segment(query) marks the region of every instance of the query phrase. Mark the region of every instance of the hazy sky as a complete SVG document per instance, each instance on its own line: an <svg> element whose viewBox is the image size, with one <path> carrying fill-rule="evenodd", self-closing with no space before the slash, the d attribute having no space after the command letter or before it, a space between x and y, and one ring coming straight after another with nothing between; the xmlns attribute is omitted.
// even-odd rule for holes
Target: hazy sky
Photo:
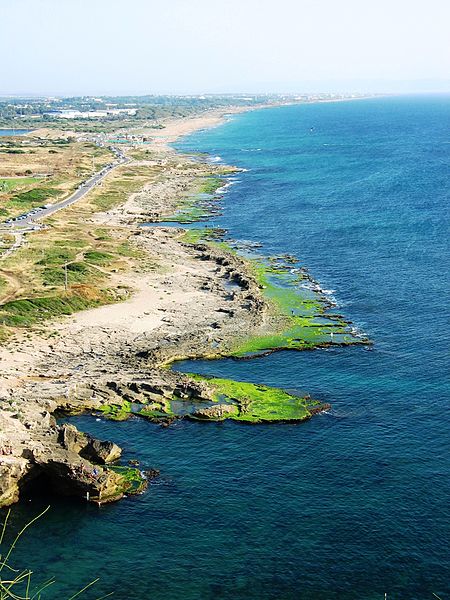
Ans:
<svg viewBox="0 0 450 600"><path fill-rule="evenodd" d="M0 0L0 94L17 93L53 94L176 93L286 91L417 91L421 90L450 91L450 0Z"/></svg>

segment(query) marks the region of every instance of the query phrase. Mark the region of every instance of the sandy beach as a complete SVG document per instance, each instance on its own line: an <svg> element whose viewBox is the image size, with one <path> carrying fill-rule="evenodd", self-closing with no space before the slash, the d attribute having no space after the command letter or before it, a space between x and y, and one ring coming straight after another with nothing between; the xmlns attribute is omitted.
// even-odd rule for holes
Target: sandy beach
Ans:
<svg viewBox="0 0 450 600"><path fill-rule="evenodd" d="M226 109L219 109L211 110L202 115L198 116L176 119L164 120L162 123L165 128L152 130L148 132L153 139L152 147L158 150L167 150L167 145L173 143L182 136L188 135L196 131L207 129L218 126L224 122L229 116L254 109L250 107L231 107Z"/></svg>

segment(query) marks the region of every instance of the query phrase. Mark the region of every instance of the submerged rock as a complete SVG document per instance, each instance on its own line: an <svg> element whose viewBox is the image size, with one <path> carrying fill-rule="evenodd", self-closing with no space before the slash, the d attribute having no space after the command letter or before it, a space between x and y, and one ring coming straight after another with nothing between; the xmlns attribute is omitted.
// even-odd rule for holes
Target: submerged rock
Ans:
<svg viewBox="0 0 450 600"><path fill-rule="evenodd" d="M153 479L159 476L160 474L160 470L152 468L149 469L144 471L144 474L148 480Z"/></svg>

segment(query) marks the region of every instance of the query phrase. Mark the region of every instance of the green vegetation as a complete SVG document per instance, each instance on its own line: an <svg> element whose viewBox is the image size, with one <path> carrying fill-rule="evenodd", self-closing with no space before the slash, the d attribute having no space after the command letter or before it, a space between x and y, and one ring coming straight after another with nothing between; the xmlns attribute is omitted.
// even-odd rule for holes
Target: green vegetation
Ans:
<svg viewBox="0 0 450 600"><path fill-rule="evenodd" d="M109 289L106 281L111 273L128 267L129 263L143 255L128 240L126 232L108 227L98 228L96 237L85 218L97 208L91 203L96 194L109 192L109 183L105 183L91 191L85 201L45 220L46 229L28 233L27 243L2 261L3 273L11 273L0 280L0 325L2 333L0 343L10 335L15 327L29 327L51 318L123 299L128 296L128 289L118 285L116 290ZM105 148L99 148L91 143L79 143L74 138L52 139L32 136L0 140L0 147L14 148L18 146L26 148L26 155L17 157L2 155L0 183L0 215L6 217L21 214L34 207L51 202L61 195L70 193L86 175L111 160L111 152ZM148 169L127 167L120 190L129 191L140 187L148 178ZM16 238L4 232L0 237L1 250L11 246ZM114 183L120 174L120 169L109 175L108 180ZM58 147L58 153L49 155L49 148ZM123 201L125 194L121 191L118 201ZM40 177L30 177L35 173L42 173ZM144 262L141 268L148 268Z"/></svg>
<svg viewBox="0 0 450 600"><path fill-rule="evenodd" d="M111 420L119 421L123 421L129 418L131 414L131 402L125 401L121 404L109 404L101 406L99 409L103 416Z"/></svg>
<svg viewBox="0 0 450 600"><path fill-rule="evenodd" d="M11 202L29 205L37 205L51 198L53 198L61 194L61 190L56 189L52 188L34 188L34 189L23 192L16 195L11 198Z"/></svg>
<svg viewBox="0 0 450 600"><path fill-rule="evenodd" d="M311 409L319 409L321 404L308 398L302 398L288 393L283 390L262 385L217 378L208 378L197 375L189 374L192 378L198 381L207 381L208 385L215 390L214 398L215 402L235 404L238 409L238 413L225 417L238 421L256 423L288 421L301 421L307 419L311 416Z"/></svg>
<svg viewBox="0 0 450 600"><path fill-rule="evenodd" d="M206 382L213 391L212 404L205 403L204 399L196 398L182 399L175 396L170 399L161 396L160 400L154 401L150 404L143 404L141 408L133 408L130 402L124 401L119 404L112 404L101 406L100 411L106 418L118 421L127 420L132 414L152 420L161 421L173 418L181 418L186 417L194 419L218 421L228 419L251 423L299 421L309 418L314 410L318 410L323 405L307 397L299 397L288 393L283 390L267 386L216 378L209 378L194 374L188 374L193 380ZM222 413L220 409L216 412L200 414L206 409L214 409L215 403L228 406L227 410Z"/></svg>
<svg viewBox="0 0 450 600"><path fill-rule="evenodd" d="M91 202L96 210L105 211L110 210L124 201L131 193L138 192L149 179L153 172L150 167L135 166L133 167L128 167L127 171L123 172L116 170L113 177L109 177L103 182L101 187L96 189L90 196Z"/></svg>
<svg viewBox="0 0 450 600"><path fill-rule="evenodd" d="M3 216L9 216L16 215L27 212L33 208L50 202L48 201L64 193L62 191L54 188L34 188L16 194L2 199L0 214ZM19 186L14 186L4 191L10 191ZM37 181L37 179L33 179L32 181ZM0 193L2 190L0 186Z"/></svg>
<svg viewBox="0 0 450 600"><path fill-rule="evenodd" d="M200 186L199 193L206 194L214 194L218 189L224 185L224 180L218 177L213 176L209 176L202 182Z"/></svg>
<svg viewBox="0 0 450 600"><path fill-rule="evenodd" d="M64 240L58 240L53 246L51 245L42 249L41 252L42 258L35 263L39 266L54 265L58 265L62 266L69 261L74 260L76 256L76 252L73 249L73 243L68 243Z"/></svg>
<svg viewBox="0 0 450 600"><path fill-rule="evenodd" d="M112 238L108 230L108 229L103 228L99 228L94 231L95 239L97 241L108 241L112 239Z"/></svg>
<svg viewBox="0 0 450 600"><path fill-rule="evenodd" d="M326 314L328 306L325 299L307 289L298 287L299 282L305 277L301 274L294 276L281 264L274 266L261 260L250 262L254 276L265 297L272 307L273 314L280 316L280 323L277 331L240 341L234 349L232 355L239 357L271 351L277 349L294 349L301 350L334 343L343 344L353 344L359 342L348 329L348 323L341 318L332 316Z"/></svg>
<svg viewBox="0 0 450 600"><path fill-rule="evenodd" d="M132 415L147 418L152 420L154 419L158 420L176 416L171 407L170 400L161 396L160 400L149 405L142 404L142 408L133 410L132 404L128 401L124 401L118 405L114 403L102 405L98 410L104 417L111 420L120 421L126 420Z"/></svg>
<svg viewBox="0 0 450 600"><path fill-rule="evenodd" d="M143 253L136 248L132 246L128 241L124 241L117 246L116 245L115 250L118 256L128 258L143 258Z"/></svg>
<svg viewBox="0 0 450 600"><path fill-rule="evenodd" d="M177 416L172 407L170 400L166 398L161 396L160 400L149 405L144 405L136 414L141 417L152 419L167 419L167 417L173 417Z"/></svg>
<svg viewBox="0 0 450 600"><path fill-rule="evenodd" d="M187 198L180 202L176 211L171 215L163 219L163 221L184 224L188 224L207 219L211 214L209 209L203 206L194 198Z"/></svg>
<svg viewBox="0 0 450 600"><path fill-rule="evenodd" d="M257 259L247 259L247 264L264 296L271 307L273 329L267 333L263 332L250 338L238 340L230 355L238 357L267 353L279 349L293 349L300 350L333 344L342 344L368 343L368 339L356 339L349 330L347 322L341 317L327 314L328 302L323 296L299 285L303 280L311 279L299 270L292 274L293 266L288 260L261 257ZM195 244L201 242L207 243L213 247L236 254L236 250L226 242L220 241L224 231L210 228L186 229L179 239L185 243Z"/></svg>
<svg viewBox="0 0 450 600"><path fill-rule="evenodd" d="M94 144L77 142L75 138L43 138L37 135L0 139L0 151L7 152L3 154L0 166L0 181L1 215L12 217L43 204L53 202L55 198L68 194L74 191L84 178L95 170L99 169L111 160L111 152L105 148L98 148Z"/></svg>
<svg viewBox="0 0 450 600"><path fill-rule="evenodd" d="M164 221L185 224L193 223L197 221L207 220L213 213L214 208L212 204L214 193L225 183L222 178L215 176L208 176L205 178L199 178L196 188L196 192L192 195L185 197L179 201L177 209L174 213L163 219ZM202 199L199 195L205 194L207 199Z"/></svg>
<svg viewBox="0 0 450 600"><path fill-rule="evenodd" d="M27 327L42 321L46 319L63 315L69 315L81 310L98 306L102 304L113 302L116 299L106 291L94 291L84 286L73 286L73 289L65 294L51 296L19 299L10 301L0 305L0 324L12 327Z"/></svg>
<svg viewBox="0 0 450 600"><path fill-rule="evenodd" d="M147 484L147 480L141 475L140 470L134 467L115 465L110 465L106 468L116 473L122 477L124 481L123 491L129 494L137 494L141 492L146 488Z"/></svg>
<svg viewBox="0 0 450 600"><path fill-rule="evenodd" d="M203 228L199 228L185 229L184 233L179 238L183 243L196 244L202 242L211 242L216 241L222 239L223 231L218 229L205 227Z"/></svg>
<svg viewBox="0 0 450 600"><path fill-rule="evenodd" d="M18 188L36 183L40 179L35 177L19 177L15 178L11 177L12 178L0 178L0 192L10 192L15 190Z"/></svg>
<svg viewBox="0 0 450 600"><path fill-rule="evenodd" d="M67 264L67 282L69 286L75 284L83 283L87 281L92 272L88 265L80 261L75 261ZM61 266L57 267L46 268L42 270L42 280L44 286L65 286L66 276L65 270Z"/></svg>
<svg viewBox="0 0 450 600"><path fill-rule="evenodd" d="M84 240L80 239L57 239L54 241L54 245L59 247L63 246L71 248L82 248L86 246L86 242Z"/></svg>
<svg viewBox="0 0 450 600"><path fill-rule="evenodd" d="M40 600L42 597L42 592L50 586L56 581L52 578L36 585L35 574L32 570L25 568L17 568L12 564L11 559L15 548L27 529L45 514L51 508L49 506L35 517L25 524L13 538L9 544L5 544L8 522L11 514L11 510L7 511L5 519L0 528L0 600ZM73 600L81 595L99 581L99 577L86 585L80 590L70 596L67 600Z"/></svg>
<svg viewBox="0 0 450 600"><path fill-rule="evenodd" d="M55 128L61 130L106 133L126 129L153 128L157 129L164 128L160 121L169 117L186 117L196 115L214 108L226 108L230 106L268 104L278 101L280 97L263 95L247 96L233 95L201 97L189 96L106 96L100 99L81 97L57 98L49 100L45 98L1 98L0 103L0 127L17 128L19 118L21 128ZM87 118L82 115L74 119L62 119L52 112L66 109L84 111L96 111L104 109L106 103L112 104L119 108L134 108L137 112L131 115L127 114L106 115L100 118Z"/></svg>
<svg viewBox="0 0 450 600"><path fill-rule="evenodd" d="M85 260L89 262L101 265L104 265L110 262L114 257L112 254L105 252L93 251L89 251L84 254Z"/></svg>
<svg viewBox="0 0 450 600"><path fill-rule="evenodd" d="M123 300L129 296L129 290L122 285L114 289L109 288L107 280L110 272L125 268L130 260L141 257L141 252L137 249L119 232L109 230L113 235L103 235L100 241L90 231L89 225L80 225L77 221L73 224L62 219L61 225L56 221L49 229L29 234L28 243L3 262L5 273L14 272L14 278L0 275L0 298L4 299L0 307L0 325L6 327L27 327L61 315L71 314L77 311ZM145 261L139 264L143 268L151 268ZM14 297L15 290L20 290L20 297Z"/></svg>

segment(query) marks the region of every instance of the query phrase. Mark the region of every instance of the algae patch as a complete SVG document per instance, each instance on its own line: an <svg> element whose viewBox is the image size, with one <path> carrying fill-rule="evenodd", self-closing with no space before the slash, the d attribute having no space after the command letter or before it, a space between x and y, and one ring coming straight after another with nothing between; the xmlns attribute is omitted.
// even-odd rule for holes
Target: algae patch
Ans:
<svg viewBox="0 0 450 600"><path fill-rule="evenodd" d="M178 207L174 213L164 218L164 222L170 222L184 224L188 224L207 220L218 213L218 208L217 204L218 198L216 194L219 189L224 186L225 180L219 176L208 176L199 180L196 191L193 195L189 195L178 202Z"/></svg>
<svg viewBox="0 0 450 600"><path fill-rule="evenodd" d="M142 475L138 468L118 465L109 465L107 468L112 471L121 476L123 480L123 492L130 494L138 494L145 490L148 482Z"/></svg>
<svg viewBox="0 0 450 600"><path fill-rule="evenodd" d="M218 378L207 378L199 375L189 374L191 378L197 381L204 381L212 388L214 393L213 399L216 403L234 406L235 410L224 413L221 419L212 417L207 420L221 420L228 418L233 420L251 423L288 422L296 422L306 420L319 410L326 407L322 404L308 397L300 397L289 393L281 389L263 385ZM203 418L194 413L194 418Z"/></svg>
<svg viewBox="0 0 450 600"><path fill-rule="evenodd" d="M129 401L125 401L121 404L106 404L100 407L99 409L103 416L110 420L121 421L127 420L131 414L131 404Z"/></svg>
<svg viewBox="0 0 450 600"><path fill-rule="evenodd" d="M225 229L203 227L187 229L179 238L183 243L194 244L203 243L217 250L240 256L245 263L247 272L253 277L267 306L267 318L250 336L241 337L225 354L239 359L268 353L277 350L302 350L337 345L370 344L370 340L358 332L349 321L337 314L331 314L330 309L335 305L334 301L309 274L306 269L298 266L296 257L289 255L265 257L248 249L248 244L228 240L224 241Z"/></svg>
<svg viewBox="0 0 450 600"><path fill-rule="evenodd" d="M254 354L262 354L276 350L287 349L301 350L332 345L368 344L369 340L350 328L350 323L338 315L332 315L327 312L334 304L307 272L282 258L270 258L249 259L249 266L269 307L271 328L262 329L249 338L240 340L231 351L231 356L244 357Z"/></svg>
<svg viewBox="0 0 450 600"><path fill-rule="evenodd" d="M190 391L183 398L175 391L171 397L161 396L159 400L130 402L125 400L121 403L105 405L99 409L105 418L119 421L127 419L132 416L139 417L162 423L184 418L195 420L212 421L222 421L227 419L250 423L297 422L307 419L314 413L329 407L307 396L299 396L278 388L263 385L218 378L211 378L195 374L186 374L191 382Z"/></svg>

